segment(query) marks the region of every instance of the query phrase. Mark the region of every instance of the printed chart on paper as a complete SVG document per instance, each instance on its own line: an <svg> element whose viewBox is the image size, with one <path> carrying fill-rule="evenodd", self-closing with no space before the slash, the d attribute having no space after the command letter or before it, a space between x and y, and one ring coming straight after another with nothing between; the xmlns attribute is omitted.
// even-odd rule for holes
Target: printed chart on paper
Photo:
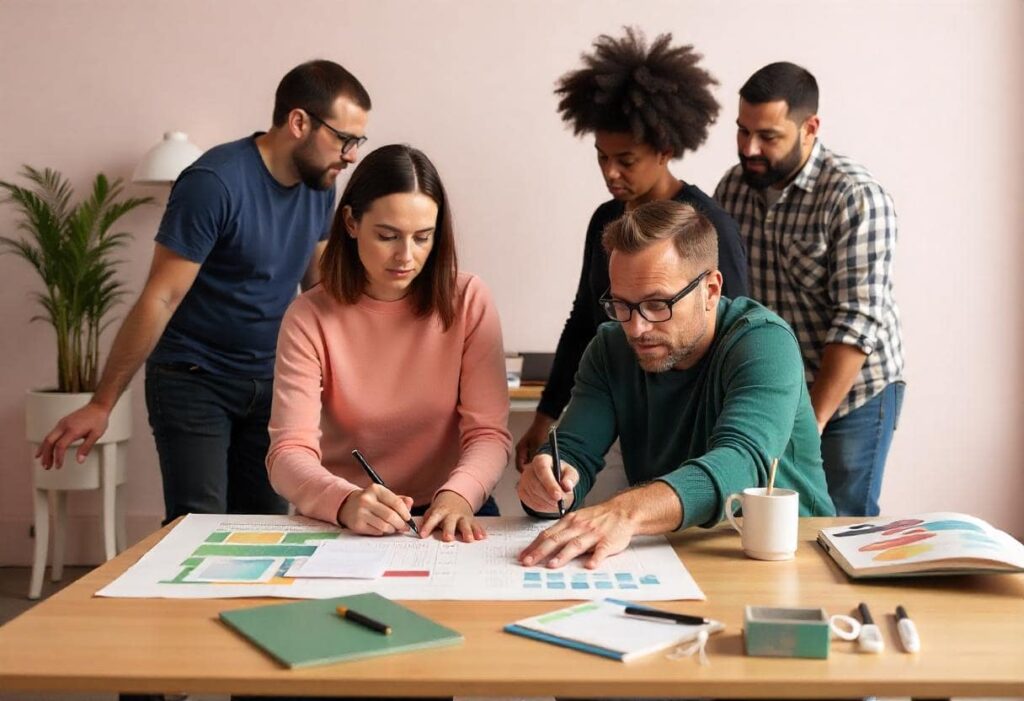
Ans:
<svg viewBox="0 0 1024 701"><path fill-rule="evenodd" d="M600 568L587 571L578 560L558 570L520 566L516 555L551 523L527 518L481 518L488 539L469 544L399 535L380 538L358 536L318 521L296 516L192 515L185 517L161 542L116 580L96 594L111 597L202 598L264 597L323 598L373 591L393 599L466 600L541 600L596 599L611 596L636 600L705 599L702 592L663 536L636 538L627 550L606 560ZM322 541L343 541L350 552L384 552L388 560L382 577L374 579L337 579L286 577L285 573L301 573L301 565Z"/></svg>

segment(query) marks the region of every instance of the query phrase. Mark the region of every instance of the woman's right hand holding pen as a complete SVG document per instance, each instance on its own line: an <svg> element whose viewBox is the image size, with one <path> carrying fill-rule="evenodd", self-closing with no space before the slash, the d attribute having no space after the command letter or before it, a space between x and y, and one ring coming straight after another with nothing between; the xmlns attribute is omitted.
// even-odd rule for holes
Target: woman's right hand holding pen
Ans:
<svg viewBox="0 0 1024 701"><path fill-rule="evenodd" d="M346 497L338 511L338 523L358 534L378 536L409 531L406 521L411 518L410 509L413 504L412 498L395 494L385 487L377 484L372 484L366 488L353 491Z"/></svg>
<svg viewBox="0 0 1024 701"><path fill-rule="evenodd" d="M522 503L537 513L558 513L558 499L562 499L566 510L571 509L574 499L573 489L579 480L576 468L561 460L561 482L556 481L553 470L553 459L551 455L542 453L535 456L523 469L518 488L518 495Z"/></svg>

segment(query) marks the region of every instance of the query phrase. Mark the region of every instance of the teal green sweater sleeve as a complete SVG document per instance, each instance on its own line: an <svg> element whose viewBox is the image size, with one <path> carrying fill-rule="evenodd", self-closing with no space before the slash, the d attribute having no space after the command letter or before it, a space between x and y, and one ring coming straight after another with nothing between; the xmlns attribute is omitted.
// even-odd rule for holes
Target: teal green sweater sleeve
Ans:
<svg viewBox="0 0 1024 701"><path fill-rule="evenodd" d="M606 346L597 336L588 346L578 367L570 402L558 428L559 447L562 459L575 467L579 472L579 481L574 490L573 510L582 506L586 496L592 488L598 474L604 468L604 457L618 436L612 387L608 384L611 377Z"/></svg>
<svg viewBox="0 0 1024 701"><path fill-rule="evenodd" d="M739 322L759 326L739 335L735 342L723 348L710 371L719 377L708 389L711 401L720 400L720 411L708 437L706 453L688 460L660 479L676 491L684 507L683 528L694 525L713 525L722 519L725 497L748 487L765 483L772 457L783 459L791 436L805 380L796 341L789 329L774 323L755 320Z"/></svg>

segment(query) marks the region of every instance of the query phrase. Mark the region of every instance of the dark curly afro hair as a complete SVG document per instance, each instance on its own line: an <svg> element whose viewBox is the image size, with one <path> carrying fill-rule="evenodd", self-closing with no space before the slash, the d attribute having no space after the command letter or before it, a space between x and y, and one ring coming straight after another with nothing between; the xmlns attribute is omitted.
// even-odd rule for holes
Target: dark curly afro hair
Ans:
<svg viewBox="0 0 1024 701"><path fill-rule="evenodd" d="M561 97L558 108L564 121L571 124L576 135L599 131L630 132L638 142L648 144L658 151L671 152L674 158L680 158L686 150L694 150L706 140L709 126L715 122L721 107L709 89L718 83L707 71L697 65L702 56L694 52L692 45L671 47L672 34L660 34L648 49L643 33L635 27L625 27L625 37L617 38L602 34L593 43L594 53L581 55L586 67L565 74L559 81L555 93Z"/></svg>

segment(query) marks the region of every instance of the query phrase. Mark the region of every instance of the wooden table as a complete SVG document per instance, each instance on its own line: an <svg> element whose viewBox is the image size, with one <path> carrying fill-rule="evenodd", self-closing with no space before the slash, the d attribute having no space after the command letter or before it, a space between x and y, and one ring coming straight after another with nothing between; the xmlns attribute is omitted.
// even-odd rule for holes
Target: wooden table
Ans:
<svg viewBox="0 0 1024 701"><path fill-rule="evenodd" d="M708 598L707 602L670 602L663 607L718 618L728 626L709 642L710 667L689 659L670 661L659 654L625 664L501 633L504 623L560 606L553 602L406 602L410 607L464 633L465 645L294 671L285 670L217 621L218 611L257 604L255 600L141 600L93 598L92 594L123 572L167 532L161 530L0 629L0 691L39 691L379 695L564 696L862 697L867 696L1024 696L1024 575L982 575L853 584L812 541L819 528L851 519L809 519L802 521L800 550L795 561L773 563L748 560L740 552L738 536L725 528L684 533L671 539ZM835 640L828 660L754 658L743 655L742 605L824 607L828 613L850 613L860 600L869 604L886 640L883 655L856 654L852 644ZM918 624L924 650L916 655L905 654L898 646L892 612L902 603Z"/></svg>

